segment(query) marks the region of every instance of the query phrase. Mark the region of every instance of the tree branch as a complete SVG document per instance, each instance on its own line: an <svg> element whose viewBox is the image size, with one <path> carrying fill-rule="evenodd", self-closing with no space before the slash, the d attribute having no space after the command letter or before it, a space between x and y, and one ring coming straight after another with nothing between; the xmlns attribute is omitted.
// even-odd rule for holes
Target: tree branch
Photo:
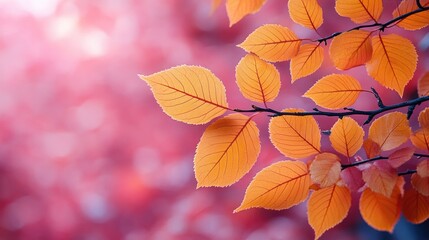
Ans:
<svg viewBox="0 0 429 240"><path fill-rule="evenodd" d="M408 171L398 173L398 176L401 176L415 173L418 171L414 170L406 170Z"/></svg>
<svg viewBox="0 0 429 240"><path fill-rule="evenodd" d="M350 167L352 167L356 166L370 162L384 159L388 159L388 157L381 156L377 156L377 157L372 158L360 161L355 162L350 164L343 164L341 165L341 169L344 170Z"/></svg>

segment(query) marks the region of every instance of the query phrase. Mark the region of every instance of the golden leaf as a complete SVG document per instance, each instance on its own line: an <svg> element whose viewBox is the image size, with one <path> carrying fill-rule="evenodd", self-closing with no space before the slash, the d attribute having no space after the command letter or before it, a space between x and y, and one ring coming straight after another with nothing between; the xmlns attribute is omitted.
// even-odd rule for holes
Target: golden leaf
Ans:
<svg viewBox="0 0 429 240"><path fill-rule="evenodd" d="M362 176L368 187L374 192L382 194L387 197L390 197L395 186L398 178L396 171L391 167L389 163L381 161L377 161L377 162L373 164L368 168L364 170Z"/></svg>
<svg viewBox="0 0 429 240"><path fill-rule="evenodd" d="M323 52L323 48L318 44L303 44L300 48L297 55L291 59L290 65L291 81L292 83L301 78L309 75L313 73L320 68L323 62L324 57Z"/></svg>
<svg viewBox="0 0 429 240"><path fill-rule="evenodd" d="M321 26L323 22L323 12L321 7L316 0L288 0L288 8L289 14L291 18L294 22L299 24L310 29L315 30Z"/></svg>
<svg viewBox="0 0 429 240"><path fill-rule="evenodd" d="M429 72L426 72L420 79L419 77L417 88L419 97L425 96L429 96Z"/></svg>
<svg viewBox="0 0 429 240"><path fill-rule="evenodd" d="M209 70L198 66L191 66L183 65L166 70L147 76L140 75L139 77L143 80L150 86L155 98L165 113L175 120L191 124L204 124L221 115L228 109L226 97L225 88L221 81Z"/></svg>
<svg viewBox="0 0 429 240"><path fill-rule="evenodd" d="M247 37L244 42L243 42L237 46L242 47L245 51L254 53L262 59L272 62L285 61L290 59L295 56L298 52L301 42L297 37L294 32L287 28L280 25L268 24L258 28Z"/></svg>
<svg viewBox="0 0 429 240"><path fill-rule="evenodd" d="M330 153L323 153L316 155L310 166L310 176L313 182L320 185L321 188L329 187L337 183L340 178L341 169L341 165L340 161L341 161L337 155Z"/></svg>
<svg viewBox="0 0 429 240"><path fill-rule="evenodd" d="M411 134L411 129L407 119L406 114L399 112L393 112L384 115L374 121L371 125L369 129L369 133L368 137L373 141L379 145L382 151L385 151L393 149L399 146L408 140Z"/></svg>
<svg viewBox="0 0 429 240"><path fill-rule="evenodd" d="M241 59L236 68L236 80L239 87L240 91L247 99L255 101L264 103L273 101L277 96L280 90L280 75L278 71L274 65L266 62L253 54L248 54Z"/></svg>
<svg viewBox="0 0 429 240"><path fill-rule="evenodd" d="M264 4L266 0L253 0L249 1L237 0L227 0L226 3L227 14L230 22L230 27L242 19L244 16L258 12Z"/></svg>
<svg viewBox="0 0 429 240"><path fill-rule="evenodd" d="M319 127L313 116L281 116L277 117L271 118L269 126L270 139L274 146L284 155L295 159L307 157L315 154L320 153L320 147L321 135ZM287 109L283 112L304 112L300 109Z"/></svg>
<svg viewBox="0 0 429 240"><path fill-rule="evenodd" d="M413 76L416 69L418 57L414 46L411 41L404 37L395 34L383 35L379 35L372 38L373 51L371 60L366 63L366 67L368 74L385 87L396 91L401 97L403 96L404 88Z"/></svg>
<svg viewBox="0 0 429 240"><path fill-rule="evenodd" d="M257 174L247 188L242 204L233 212L238 212L249 208L260 207L267 209L280 210L289 208L302 202L307 198L309 192L310 182L310 178L306 164L298 161L279 161L265 168Z"/></svg>
<svg viewBox="0 0 429 240"><path fill-rule="evenodd" d="M424 11L419 13L411 15L402 20L399 21L396 25L397 25L402 28L408 30L417 30L425 27L429 25L429 13L428 11ZM403 0L395 10L394 10L392 14L394 18L407 13L418 9L418 7L416 3L416 0ZM421 3L423 7L428 7L429 5L429 0L420 0Z"/></svg>
<svg viewBox="0 0 429 240"><path fill-rule="evenodd" d="M363 144L363 138L365 133L360 125L353 119L349 117L343 117L342 119L338 119L331 129L331 133L329 137L333 148L338 152L349 158L356 154L358 150L359 151Z"/></svg>
<svg viewBox="0 0 429 240"><path fill-rule="evenodd" d="M222 187L231 185L243 177L252 167L256 161L260 151L259 131L253 120L249 117L238 113L234 113L227 116L216 121L206 129L197 147L194 159L194 165L195 175L198 183L198 187L215 186Z"/></svg>
<svg viewBox="0 0 429 240"><path fill-rule="evenodd" d="M414 146L422 150L429 151L429 128L424 128L416 131L410 138L410 139Z"/></svg>
<svg viewBox="0 0 429 240"><path fill-rule="evenodd" d="M303 96L311 99L318 105L325 108L330 109L338 109L350 106L358 99L359 93L363 91L358 80L350 76L342 74L332 74L322 78L315 83Z"/></svg>
<svg viewBox="0 0 429 240"><path fill-rule="evenodd" d="M420 112L418 118L419 124L421 128L429 128L429 107L427 107L422 111Z"/></svg>
<svg viewBox="0 0 429 240"><path fill-rule="evenodd" d="M335 8L338 14L341 16L350 18L353 22L358 23L363 23L371 20L377 22L382 13L383 7L382 0L336 0Z"/></svg>

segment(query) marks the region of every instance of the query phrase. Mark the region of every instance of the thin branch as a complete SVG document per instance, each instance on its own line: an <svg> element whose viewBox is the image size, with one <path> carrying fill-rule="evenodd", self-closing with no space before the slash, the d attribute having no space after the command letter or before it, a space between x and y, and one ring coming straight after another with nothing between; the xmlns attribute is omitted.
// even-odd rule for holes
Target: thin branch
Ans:
<svg viewBox="0 0 429 240"><path fill-rule="evenodd" d="M414 153L414 157L415 156L418 158L429 158L429 154L422 154Z"/></svg>
<svg viewBox="0 0 429 240"><path fill-rule="evenodd" d="M418 171L414 170L406 170L408 171L398 173L398 176L401 176L415 173Z"/></svg>
<svg viewBox="0 0 429 240"><path fill-rule="evenodd" d="M381 156L377 156L377 157L372 158L360 161L355 162L350 164L342 164L341 167L342 170L347 169L347 168L356 166L370 162L379 160L388 159L388 157Z"/></svg>
<svg viewBox="0 0 429 240"><path fill-rule="evenodd" d="M424 8L420 1L421 0L416 0L416 5L421 9L423 9Z"/></svg>

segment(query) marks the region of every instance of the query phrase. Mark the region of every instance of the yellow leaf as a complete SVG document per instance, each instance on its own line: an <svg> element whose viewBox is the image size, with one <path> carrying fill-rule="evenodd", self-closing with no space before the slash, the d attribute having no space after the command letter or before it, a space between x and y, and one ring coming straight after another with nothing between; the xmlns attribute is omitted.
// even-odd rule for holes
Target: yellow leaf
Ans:
<svg viewBox="0 0 429 240"><path fill-rule="evenodd" d="M315 154L320 153L321 132L317 123L313 116L280 116L278 117L271 118L269 126L270 139L274 146L282 153L286 156L296 159L299 158L304 158ZM304 112L300 109L288 109L283 112Z"/></svg>
<svg viewBox="0 0 429 240"><path fill-rule="evenodd" d="M194 165L195 175L198 183L198 187L215 186L223 187L231 185L243 177L252 167L256 161L260 151L259 131L253 120L249 117L238 113L234 113L227 116L216 121L206 129L197 147L194 159Z"/></svg>
<svg viewBox="0 0 429 240"><path fill-rule="evenodd" d="M318 105L325 108L330 109L338 109L350 106L358 99L359 93L363 91L358 80L350 76L342 74L332 74L322 78L315 83L303 96L311 99Z"/></svg>
<svg viewBox="0 0 429 240"><path fill-rule="evenodd" d="M226 7L227 13L230 23L230 27L239 21L244 17L249 14L252 14L258 12L264 4L266 0L244 0L246 1L240 0L227 0L226 3Z"/></svg>
<svg viewBox="0 0 429 240"><path fill-rule="evenodd" d="M418 57L414 46L410 40L401 36L395 34L383 35L379 35L372 38L373 51L371 60L366 63L366 67L368 74L385 87L396 91L401 97L403 96L404 88L413 76L416 69Z"/></svg>
<svg viewBox="0 0 429 240"><path fill-rule="evenodd" d="M323 48L318 44L303 44L300 48L297 55L291 59L290 65L291 81L292 83L301 78L309 75L313 73L321 67L324 57L323 52Z"/></svg>
<svg viewBox="0 0 429 240"><path fill-rule="evenodd" d="M381 153L381 149L379 145L380 144L375 143L374 141L370 139L366 139L363 144L363 147L365 151L367 158L373 158L377 156Z"/></svg>
<svg viewBox="0 0 429 240"><path fill-rule="evenodd" d="M419 77L417 88L419 97L425 96L429 96L429 72L426 72L420 79Z"/></svg>
<svg viewBox="0 0 429 240"><path fill-rule="evenodd" d="M139 77L143 80L150 86L155 98L165 113L175 120L191 124L204 124L221 115L228 109L226 97L225 88L221 81L209 70L198 66L189 66L183 65L166 70L147 76L140 75Z"/></svg>
<svg viewBox="0 0 429 240"><path fill-rule="evenodd" d="M416 174L412 174L411 179L412 186L421 194L425 196L429 196L429 177L422 177L418 174L414 173Z"/></svg>
<svg viewBox="0 0 429 240"><path fill-rule="evenodd" d="M429 107L426 108L422 111L420 113L418 117L419 124L421 128L429 128Z"/></svg>
<svg viewBox="0 0 429 240"><path fill-rule="evenodd" d="M253 54L248 54L241 59L236 68L236 80L239 87L240 91L247 99L255 101L264 103L273 101L277 96L280 90L280 75L278 71L274 65L266 62Z"/></svg>
<svg viewBox="0 0 429 240"><path fill-rule="evenodd" d="M429 151L429 128L424 128L416 131L410 138L410 139L414 146L422 150Z"/></svg>
<svg viewBox="0 0 429 240"><path fill-rule="evenodd" d="M429 177L429 160L425 159L427 160L422 160L417 166L416 171L417 169L417 174L421 176L422 177Z"/></svg>
<svg viewBox="0 0 429 240"><path fill-rule="evenodd" d="M338 119L331 129L331 133L329 137L333 148L338 152L349 158L356 154L357 151L359 151L363 144L363 140L364 132L361 126L353 119L349 117L343 117L342 119Z"/></svg>
<svg viewBox="0 0 429 240"><path fill-rule="evenodd" d="M414 147L406 147L395 151L389 156L388 161L392 167L397 168L404 164L405 163L410 160L413 155L415 151Z"/></svg>
<svg viewBox="0 0 429 240"><path fill-rule="evenodd" d="M308 203L308 221L310 225L315 231L315 239L317 239L327 230L335 226L344 220L347 215L349 210L351 206L351 195L350 190L346 187L332 185L332 186L315 191L310 197Z"/></svg>
<svg viewBox="0 0 429 240"><path fill-rule="evenodd" d="M318 4L317 0L289 0L288 5L289 14L291 18L294 22L299 24L310 29L315 30L321 26L323 22L323 14L321 6Z"/></svg>
<svg viewBox="0 0 429 240"><path fill-rule="evenodd" d="M411 129L407 119L406 114L398 112L393 112L384 115L374 121L371 125L369 129L369 133L368 137L373 141L379 145L382 151L387 151L395 148L407 141L411 134Z"/></svg>
<svg viewBox="0 0 429 240"><path fill-rule="evenodd" d="M262 59L272 62L285 61L290 59L295 56L298 52L301 42L297 37L294 32L287 28L280 25L268 24L258 28L253 32L238 46L244 49L245 51L254 53Z"/></svg>
<svg viewBox="0 0 429 240"><path fill-rule="evenodd" d="M383 8L382 0L336 0L335 8L338 14L341 16L350 18L353 22L358 23L363 23L371 20L377 22L382 12Z"/></svg>
<svg viewBox="0 0 429 240"><path fill-rule="evenodd" d="M428 11L424 11L419 13L411 15L400 21L396 24L400 27L407 30L417 30L425 27L429 25L429 13ZM394 18L407 13L418 9L418 7L416 3L416 0L403 0L396 9L392 13ZM420 0L421 3L423 7L428 7L429 5L429 1L427 0Z"/></svg>
<svg viewBox="0 0 429 240"><path fill-rule="evenodd" d="M329 187L337 183L340 177L341 169L341 165L340 161L341 161L337 155L330 153L322 153L317 155L310 165L310 175L313 182L319 184L321 188Z"/></svg>
<svg viewBox="0 0 429 240"><path fill-rule="evenodd" d="M278 210L287 209L304 201L308 196L310 184L310 179L306 163L296 161L279 161L265 168L256 175L246 190L244 198L241 204L234 212L238 212L249 208L260 207L267 209Z"/></svg>
<svg viewBox="0 0 429 240"><path fill-rule="evenodd" d="M373 164L368 168L364 170L362 176L368 187L373 191L381 194L387 197L390 197L395 186L398 178L396 171L391 167L389 163L380 161Z"/></svg>
<svg viewBox="0 0 429 240"><path fill-rule="evenodd" d="M415 224L418 224L423 222L427 219L429 218L429 196L425 196L416 191L414 188L409 188L411 189L406 190L404 196L402 204L402 211L406 219L411 222Z"/></svg>
<svg viewBox="0 0 429 240"><path fill-rule="evenodd" d="M380 194L372 191L372 190L368 188L363 191L360 199L359 206L360 211L362 216L366 223L375 229L382 231L387 231L392 233L395 226L399 218L400 214L400 205L401 195L399 189L395 188L390 198Z"/></svg>
<svg viewBox="0 0 429 240"><path fill-rule="evenodd" d="M329 50L330 57L334 64L336 68L342 70L346 70L364 64L370 60L372 56L372 51L373 51L370 39L372 32L361 30L354 30L349 32L345 32L334 38L331 43Z"/></svg>

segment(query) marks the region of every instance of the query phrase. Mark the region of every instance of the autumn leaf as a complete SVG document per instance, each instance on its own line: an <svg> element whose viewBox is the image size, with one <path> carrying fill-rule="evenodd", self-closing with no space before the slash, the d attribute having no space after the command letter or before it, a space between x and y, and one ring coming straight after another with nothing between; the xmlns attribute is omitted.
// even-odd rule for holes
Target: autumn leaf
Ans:
<svg viewBox="0 0 429 240"><path fill-rule="evenodd" d="M255 101L264 103L273 101L277 96L280 90L280 75L278 71L275 66L262 60L254 54L248 54L241 59L236 68L236 80L239 87L240 91L247 99Z"/></svg>
<svg viewBox="0 0 429 240"><path fill-rule="evenodd" d="M391 167L389 163L381 161L377 161L377 162L373 164L368 168L364 170L362 175L364 180L369 188L374 192L382 194L387 197L390 197L395 186L397 181L398 176L395 170Z"/></svg>
<svg viewBox="0 0 429 240"><path fill-rule="evenodd" d="M311 99L318 105L325 108L330 109L338 109L350 106L358 99L359 93L363 91L358 80L350 76L342 74L332 74L322 78L315 83L303 96Z"/></svg>
<svg viewBox="0 0 429 240"><path fill-rule="evenodd" d="M238 212L249 208L260 207L268 209L278 210L287 209L304 201L308 196L310 184L310 178L306 164L298 161L279 161L265 168L256 175L246 190L245 196L241 204L234 212Z"/></svg>
<svg viewBox="0 0 429 240"><path fill-rule="evenodd" d="M429 96L429 72L426 72L420 79L419 77L417 88L419 97L425 96Z"/></svg>
<svg viewBox="0 0 429 240"><path fill-rule="evenodd" d="M414 188L411 188L406 190L403 198L402 206L402 210L403 214L407 220L415 224L418 224L423 222L429 218L429 196L425 196L416 191Z"/></svg>
<svg viewBox="0 0 429 240"><path fill-rule="evenodd" d="M372 140L368 138L363 143L363 147L365 151L367 158L373 158L377 156L381 153L381 149L378 143L376 143Z"/></svg>
<svg viewBox="0 0 429 240"><path fill-rule="evenodd" d="M221 4L223 0L212 0L211 9L212 13L217 10L220 5Z"/></svg>
<svg viewBox="0 0 429 240"><path fill-rule="evenodd" d="M198 66L191 66L183 65L166 70L147 76L140 75L139 77L143 80L150 86L155 98L165 113L175 120L190 124L204 124L221 115L228 109L224 84L209 70Z"/></svg>
<svg viewBox="0 0 429 240"><path fill-rule="evenodd" d="M335 184L339 180L340 176L341 169L341 165L340 161L341 161L337 155L330 153L323 153L316 155L310 166L310 175L313 182L320 185L321 188L329 187Z"/></svg>
<svg viewBox="0 0 429 240"><path fill-rule="evenodd" d="M308 157L315 154L320 153L321 139L321 135L319 127L313 116L281 116L277 117L271 118L269 126L270 139L274 146L284 155L295 159ZM304 112L300 109L287 109L283 112Z"/></svg>
<svg viewBox="0 0 429 240"><path fill-rule="evenodd" d="M363 65L371 59L373 50L370 37L372 33L367 31L361 30L354 30L349 32L345 32L334 38L331 43L329 50L329 55L333 63L336 68L342 70L346 70L358 66Z"/></svg>
<svg viewBox="0 0 429 240"><path fill-rule="evenodd" d="M393 112L384 115L375 120L371 125L369 129L369 133L368 137L373 141L379 145L382 151L390 150L395 148L407 141L411 134L411 129L407 119L406 114L399 112Z"/></svg>
<svg viewBox="0 0 429 240"><path fill-rule="evenodd" d="M301 42L297 37L294 32L287 28L280 25L271 24L267 24L258 28L245 39L246 40L237 46L242 47L245 51L254 53L262 59L272 62L285 61L290 59L298 53Z"/></svg>
<svg viewBox="0 0 429 240"><path fill-rule="evenodd" d="M215 186L221 187L228 186L236 182L250 170L256 161L260 151L259 131L256 125L252 120L252 118L238 113L234 113L227 116L216 121L206 129L197 147L194 159L194 165L195 175L198 183L198 187Z"/></svg>
<svg viewBox="0 0 429 240"><path fill-rule="evenodd" d="M344 220L347 215L349 210L351 206L351 195L350 191L347 187L335 185L315 191L310 197L308 203L308 221L310 225L315 231L315 239L317 239L327 230L335 226Z"/></svg>
<svg viewBox="0 0 429 240"><path fill-rule="evenodd" d="M332 126L331 131L329 138L333 148L338 152L349 158L356 154L358 150L359 151L363 144L363 137L365 133L361 126L353 119L349 117L343 117L342 119L338 119L336 123Z"/></svg>
<svg viewBox="0 0 429 240"><path fill-rule="evenodd" d="M416 171L417 169L417 174L422 177L429 177L429 160L425 159L427 160L422 160L417 166Z"/></svg>
<svg viewBox="0 0 429 240"><path fill-rule="evenodd" d="M410 139L414 146L422 150L429 151L429 128L424 128L416 131L410 138Z"/></svg>
<svg viewBox="0 0 429 240"><path fill-rule="evenodd" d="M425 196L429 196L429 177L421 177L419 174L415 173L416 174L412 174L411 179L412 186L421 194Z"/></svg>
<svg viewBox="0 0 429 240"><path fill-rule="evenodd" d="M405 163L410 160L413 155L415 151L414 147L404 147L406 148L402 148L395 151L389 156L388 161L392 167L397 168L404 164Z"/></svg>
<svg viewBox="0 0 429 240"><path fill-rule="evenodd" d="M409 16L404 19L399 21L396 25L397 25L402 28L408 30L418 30L425 27L429 25L429 12L427 11L422 11L424 12L417 13ZM394 18L407 13L418 9L418 7L416 3L416 0L402 0L398 7L394 10L392 14ZM420 2L424 8L429 6L429 0L420 0Z"/></svg>
<svg viewBox="0 0 429 240"><path fill-rule="evenodd" d="M381 14L383 9L382 0L336 0L335 9L340 16L346 17L350 18L353 22L358 23L363 23L371 20L377 22Z"/></svg>
<svg viewBox="0 0 429 240"><path fill-rule="evenodd" d="M318 44L303 44L300 48L297 55L291 59L290 65L291 81L292 83L301 78L309 75L313 73L320 68L323 62L324 55L323 52L323 48Z"/></svg>
<svg viewBox="0 0 429 240"><path fill-rule="evenodd" d="M418 117L419 124L421 128L429 128L429 107L426 108L422 111L420 113Z"/></svg>
<svg viewBox="0 0 429 240"><path fill-rule="evenodd" d="M244 16L258 12L264 4L266 0L253 0L249 1L237 0L227 0L226 3L226 7L227 13L230 23L230 27L242 19Z"/></svg>
<svg viewBox="0 0 429 240"><path fill-rule="evenodd" d="M357 191L362 187L363 187L365 183L362 178L362 171L360 170L356 167L350 167L341 171L341 177L342 181L346 184L351 191Z"/></svg>
<svg viewBox="0 0 429 240"><path fill-rule="evenodd" d="M400 214L400 202L401 196L400 192L397 187L389 198L381 194L374 192L369 188L366 188L363 192L360 198L359 209L364 220L369 225L375 229L382 231L387 231L392 233L395 226L399 218Z"/></svg>
<svg viewBox="0 0 429 240"><path fill-rule="evenodd" d="M317 0L288 0L288 8L289 14L291 18L294 22L299 24L310 29L315 30L321 26L323 22L323 13L322 9Z"/></svg>
<svg viewBox="0 0 429 240"><path fill-rule="evenodd" d="M394 34L387 35L379 35L372 38L373 51L371 60L366 63L366 67L368 74L385 87L396 91L401 97L403 96L404 88L413 76L416 69L418 57L414 46L410 40L401 36Z"/></svg>

